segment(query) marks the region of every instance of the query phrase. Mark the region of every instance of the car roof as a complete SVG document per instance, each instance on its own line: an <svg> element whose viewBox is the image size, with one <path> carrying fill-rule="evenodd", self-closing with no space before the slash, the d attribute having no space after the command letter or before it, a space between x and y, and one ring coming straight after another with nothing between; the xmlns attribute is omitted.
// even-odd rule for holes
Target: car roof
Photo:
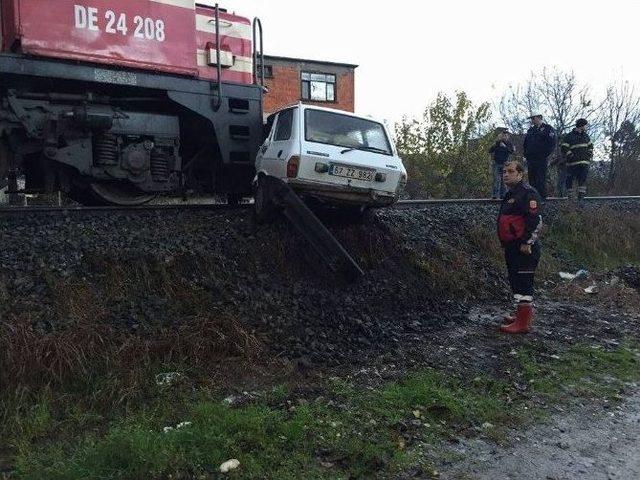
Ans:
<svg viewBox="0 0 640 480"><path fill-rule="evenodd" d="M303 110L309 109L318 110L339 114L350 116L355 118L359 118L376 122L384 125L384 122L378 119L368 116L358 115L352 112L338 109L324 107L311 104L305 104L301 102L296 103L288 105L279 109L271 115L274 115L282 111L297 107Z"/></svg>

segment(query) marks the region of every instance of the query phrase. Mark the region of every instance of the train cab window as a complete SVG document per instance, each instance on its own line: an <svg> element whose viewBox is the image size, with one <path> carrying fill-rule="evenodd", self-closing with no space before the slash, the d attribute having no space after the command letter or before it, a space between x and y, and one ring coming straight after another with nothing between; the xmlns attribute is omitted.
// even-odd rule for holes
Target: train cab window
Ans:
<svg viewBox="0 0 640 480"><path fill-rule="evenodd" d="M291 137L293 122L293 117L294 109L289 109L281 112L278 116L278 120L275 133L274 141L285 141L290 139Z"/></svg>

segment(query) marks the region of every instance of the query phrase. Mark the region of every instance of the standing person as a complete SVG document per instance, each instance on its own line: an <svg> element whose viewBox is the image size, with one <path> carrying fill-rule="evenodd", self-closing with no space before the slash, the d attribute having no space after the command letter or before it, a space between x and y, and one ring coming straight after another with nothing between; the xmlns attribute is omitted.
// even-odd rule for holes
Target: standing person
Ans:
<svg viewBox="0 0 640 480"><path fill-rule="evenodd" d="M576 198L576 191L578 199L582 199L586 194L586 183L588 172L593 156L593 144L587 132L588 123L586 119L582 118L577 120L575 128L569 133L565 135L561 144L561 149L564 156L567 169L566 189L568 190L570 198Z"/></svg>
<svg viewBox="0 0 640 480"><path fill-rule="evenodd" d="M492 199L503 198L506 191L506 188L503 179L503 166L510 156L515 152L515 148L509 139L509 134L508 130L504 129L498 135L496 142L490 147L489 152L492 156L493 160L493 180Z"/></svg>
<svg viewBox="0 0 640 480"><path fill-rule="evenodd" d="M534 317L533 301L534 287L534 274L540 258L540 246L538 238L542 223L542 218L540 214L540 197L537 191L524 181L524 168L522 163L513 160L505 163L503 171L504 182L509 189L502 202L498 219L498 236L504 249L509 281L516 305L516 316L504 319L508 322L501 326L500 330L505 333L525 333L529 331Z"/></svg>
<svg viewBox="0 0 640 480"><path fill-rule="evenodd" d="M524 157L526 158L529 177L529 182L538 192L542 199L547 197L546 185L548 165L547 160L549 156L553 151L556 145L556 137L555 130L543 121L542 115L537 114L530 117L532 124L527 133L524 140Z"/></svg>

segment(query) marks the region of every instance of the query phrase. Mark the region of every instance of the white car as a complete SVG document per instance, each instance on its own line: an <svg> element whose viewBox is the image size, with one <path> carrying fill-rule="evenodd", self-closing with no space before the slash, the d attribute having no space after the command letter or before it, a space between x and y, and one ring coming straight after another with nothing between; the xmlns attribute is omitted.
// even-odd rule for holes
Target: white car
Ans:
<svg viewBox="0 0 640 480"><path fill-rule="evenodd" d="M258 189L256 196L256 204L262 201L260 197L260 178L264 175L273 176L285 182L302 197L310 197L325 203L336 205L350 205L359 207L388 206L397 201L407 182L406 170L383 123L347 112L308 105L299 104L274 113L268 118L265 130L268 134L257 155L256 162L256 178Z"/></svg>

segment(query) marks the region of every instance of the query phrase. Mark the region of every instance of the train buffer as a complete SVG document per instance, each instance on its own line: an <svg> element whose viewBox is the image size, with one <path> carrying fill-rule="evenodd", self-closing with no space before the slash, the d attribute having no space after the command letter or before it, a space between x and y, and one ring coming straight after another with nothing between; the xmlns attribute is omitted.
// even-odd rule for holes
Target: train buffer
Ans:
<svg viewBox="0 0 640 480"><path fill-rule="evenodd" d="M354 281L363 276L364 272L353 258L327 228L292 189L283 181L275 177L263 175L260 179L264 186L267 199L265 200L281 208L284 215L293 226L306 240L315 252L325 263L330 270L350 281Z"/></svg>

